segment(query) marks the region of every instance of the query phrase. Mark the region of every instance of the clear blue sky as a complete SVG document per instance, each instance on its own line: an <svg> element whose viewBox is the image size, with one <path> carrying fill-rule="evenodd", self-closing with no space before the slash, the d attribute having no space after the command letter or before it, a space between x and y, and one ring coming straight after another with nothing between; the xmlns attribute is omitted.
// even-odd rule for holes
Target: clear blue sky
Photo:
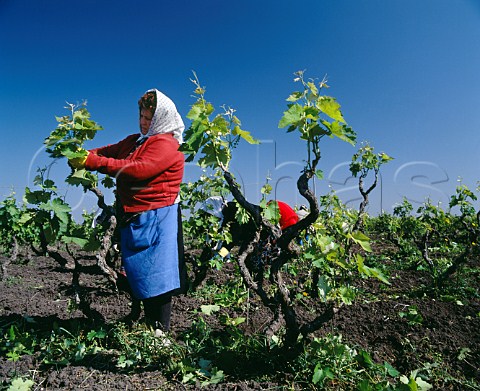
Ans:
<svg viewBox="0 0 480 391"><path fill-rule="evenodd" d="M369 141L376 151L383 151L396 158L382 170L382 185L371 198L371 213L388 210L404 196L418 202L429 196L436 202L447 203L460 177L473 190L480 177L480 0L375 0L217 1L130 1L0 0L0 105L1 155L0 198L7 196L13 188L20 195L26 186L31 186L36 167L49 163L42 149L44 139L56 125L54 115L64 115L65 101L76 102L86 99L93 118L105 128L90 147L113 143L138 130L137 99L149 88L156 87L171 97L184 118L193 102L191 76L194 69L207 89L207 98L217 107L224 104L234 107L245 128L264 143L259 147L243 146L236 150L232 168L252 201L258 201L260 188L269 172L278 198L293 203L305 202L296 194L295 183L305 155L304 146L295 135L276 128L286 106L285 98L299 86L293 82L293 72L305 68L307 77L328 77L330 88L327 92L341 103L345 119L357 133L359 141ZM356 149L342 141L326 139L323 145L320 166L326 178L316 183L317 194L324 194L331 185L345 201L357 199L356 181L349 179L347 165ZM59 182L68 170L66 162L58 161L50 173L75 208L91 210L92 196L83 197ZM194 180L199 173L195 167L188 166L185 180Z"/></svg>

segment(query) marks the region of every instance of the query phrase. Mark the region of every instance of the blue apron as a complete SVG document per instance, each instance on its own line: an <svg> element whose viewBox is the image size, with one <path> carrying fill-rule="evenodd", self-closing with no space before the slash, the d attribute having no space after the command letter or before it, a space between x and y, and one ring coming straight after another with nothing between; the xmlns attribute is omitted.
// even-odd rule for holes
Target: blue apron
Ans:
<svg viewBox="0 0 480 391"><path fill-rule="evenodd" d="M180 287L177 234L178 228L177 212L178 204L170 206L143 212L125 227L121 228L121 245L123 261L128 280L134 296L138 299L144 299L157 296Z"/></svg>

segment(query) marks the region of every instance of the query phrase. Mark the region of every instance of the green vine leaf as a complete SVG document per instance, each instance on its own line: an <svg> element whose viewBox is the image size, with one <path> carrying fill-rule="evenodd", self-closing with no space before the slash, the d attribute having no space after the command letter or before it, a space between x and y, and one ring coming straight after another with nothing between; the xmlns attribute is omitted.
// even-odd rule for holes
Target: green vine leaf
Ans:
<svg viewBox="0 0 480 391"><path fill-rule="evenodd" d="M318 101L318 107L320 110L331 118L337 121L344 123L346 122L344 119L340 110L340 105L334 98L325 96Z"/></svg>
<svg viewBox="0 0 480 391"><path fill-rule="evenodd" d="M364 250L368 252L372 252L372 250L370 244L370 240L367 236L362 233L358 231L352 233L350 233L346 236L348 237L361 246Z"/></svg>
<svg viewBox="0 0 480 391"><path fill-rule="evenodd" d="M236 136L238 135L239 136L243 139L250 144L259 144L259 141L255 139L251 136L250 132L242 130L241 130L239 126L235 126L232 131L232 134Z"/></svg>
<svg viewBox="0 0 480 391"><path fill-rule="evenodd" d="M302 121L302 117L304 112L302 106L298 104L292 104L287 111L284 112L283 116L279 122L278 126L279 128L283 128L291 126L298 127L299 123Z"/></svg>

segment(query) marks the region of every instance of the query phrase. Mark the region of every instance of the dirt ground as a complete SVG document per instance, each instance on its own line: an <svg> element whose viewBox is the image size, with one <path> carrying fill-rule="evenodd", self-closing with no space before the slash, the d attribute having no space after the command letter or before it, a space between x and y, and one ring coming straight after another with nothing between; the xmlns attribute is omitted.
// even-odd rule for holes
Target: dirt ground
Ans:
<svg viewBox="0 0 480 391"><path fill-rule="evenodd" d="M427 277L419 271L399 271L391 276L392 285L386 291L384 286L371 280L363 280L364 300L348 306L342 306L331 321L316 334L334 333L343 335L343 342L366 349L375 361L382 363L386 361L405 374L422 366L425 362L436 362L440 357L453 371L480 380L480 301L476 299L461 302L433 300L427 297L416 297L410 293L425 282ZM86 319L80 311L69 311L71 272L61 268L50 258L38 257L25 264L10 264L8 281L0 282L0 323L4 325L22 317L29 317L34 320L37 328L50 329L54 321L60 324ZM26 356L15 362L0 356L0 388L7 386L15 375L28 373L35 378L35 390L152 390L173 390L194 389L177 382L168 381L159 370L126 375L115 371L115 367L97 362L86 365L51 366L46 368L32 356ZM121 319L130 312L128 295L124 292L115 293L106 279L98 275L93 266L91 272L83 273L80 283L90 296L92 308L99 313L106 323ZM173 333L178 334L189 328L202 301L188 294L174 299L172 325ZM282 385L240 380L204 387L208 390L242 390L283 389ZM405 319L399 317L399 312L414 304L423 318L421 325L411 324ZM261 310L252 312L248 326L251 333L260 330L269 314ZM232 271L227 267L209 277L220 284L226 281ZM469 360L459 360L460 351L469 348ZM311 311L306 311L301 316L310 317ZM438 383L434 389L443 389Z"/></svg>

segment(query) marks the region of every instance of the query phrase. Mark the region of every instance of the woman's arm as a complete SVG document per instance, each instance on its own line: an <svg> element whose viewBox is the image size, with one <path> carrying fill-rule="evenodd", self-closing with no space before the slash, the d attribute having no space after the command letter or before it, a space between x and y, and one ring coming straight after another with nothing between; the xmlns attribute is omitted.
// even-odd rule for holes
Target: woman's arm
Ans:
<svg viewBox="0 0 480 391"><path fill-rule="evenodd" d="M161 134L163 135L152 136L141 146L134 153L130 159L119 159L91 153L88 157L86 163L86 168L90 170L96 170L102 173L135 181L144 180L158 175L185 158L182 153L178 151L178 143L171 134Z"/></svg>
<svg viewBox="0 0 480 391"><path fill-rule="evenodd" d="M138 137L138 134L129 135L129 136L117 143L89 150L89 152L93 154L110 158L116 158L114 159L120 158L120 156L125 149L126 148L130 148Z"/></svg>

